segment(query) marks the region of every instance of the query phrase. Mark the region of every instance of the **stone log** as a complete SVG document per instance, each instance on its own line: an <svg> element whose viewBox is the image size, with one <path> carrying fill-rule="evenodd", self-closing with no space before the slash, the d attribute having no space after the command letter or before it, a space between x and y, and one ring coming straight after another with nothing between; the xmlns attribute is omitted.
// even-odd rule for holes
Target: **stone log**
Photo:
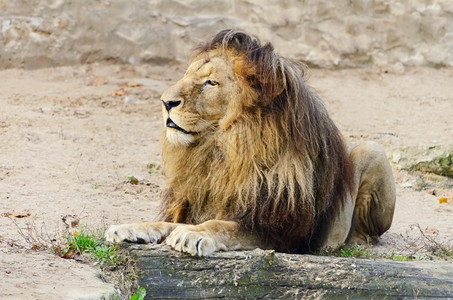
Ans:
<svg viewBox="0 0 453 300"><path fill-rule="evenodd" d="M252 251L224 252L216 253L210 257L192 257L172 250L168 247L160 245L140 245L132 244L125 246L127 252L137 263L139 278L137 283L147 291L146 299L192 299L207 298L211 299L222 298L232 299L281 298L299 299L314 298L340 299L353 298L379 299L390 298L453 298L453 264L446 262L400 262L385 260L359 259L306 255L292 255L257 249Z"/></svg>

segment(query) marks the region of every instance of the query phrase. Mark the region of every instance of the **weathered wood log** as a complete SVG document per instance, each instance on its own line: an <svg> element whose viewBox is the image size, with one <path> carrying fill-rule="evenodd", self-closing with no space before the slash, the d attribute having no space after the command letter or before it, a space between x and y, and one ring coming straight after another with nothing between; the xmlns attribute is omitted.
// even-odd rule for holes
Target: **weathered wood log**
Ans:
<svg viewBox="0 0 453 300"><path fill-rule="evenodd" d="M138 284L147 290L147 299L174 299L225 298L229 299L246 298L250 299L261 298L285 298L296 299L318 297L332 299L359 298L422 298L426 297L443 298L453 297L453 264L446 262L399 262L384 260L358 259L305 255L293 255L261 250L216 253L211 257L198 258L179 253L161 245L133 245L125 246L131 256L136 260L139 271Z"/></svg>

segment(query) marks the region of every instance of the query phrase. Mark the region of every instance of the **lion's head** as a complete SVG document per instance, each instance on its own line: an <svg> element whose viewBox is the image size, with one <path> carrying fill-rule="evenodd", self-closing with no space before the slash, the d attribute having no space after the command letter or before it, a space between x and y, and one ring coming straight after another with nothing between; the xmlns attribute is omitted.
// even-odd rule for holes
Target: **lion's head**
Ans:
<svg viewBox="0 0 453 300"><path fill-rule="evenodd" d="M166 199L165 216L171 222L198 223L211 219L237 220L245 229L257 232L277 249L288 251L299 251L303 248L310 248L321 242L323 231L331 213L336 210L350 191L352 179L352 170L342 137L330 118L323 104L304 82L304 65L277 55L270 44L261 44L258 39L241 32L226 30L216 35L213 40L197 49L184 77L162 94L164 126L163 151L164 172L168 179L169 187Z"/></svg>
<svg viewBox="0 0 453 300"><path fill-rule="evenodd" d="M229 104L239 97L239 89L235 74L231 68L228 60L221 56L210 55L209 57L199 57L192 62L183 78L170 88L162 95L163 109L163 117L166 127L166 137L168 141L174 145L183 147L194 143L201 137L205 135L219 130L219 125L227 115L228 108Z"/></svg>

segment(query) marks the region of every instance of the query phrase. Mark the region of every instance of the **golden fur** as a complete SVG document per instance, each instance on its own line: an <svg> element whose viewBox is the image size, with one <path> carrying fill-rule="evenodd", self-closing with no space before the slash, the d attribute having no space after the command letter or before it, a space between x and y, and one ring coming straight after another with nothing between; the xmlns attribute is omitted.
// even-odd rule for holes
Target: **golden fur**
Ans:
<svg viewBox="0 0 453 300"><path fill-rule="evenodd" d="M320 101L305 84L302 65L278 56L269 44L261 46L258 41L244 34L233 32L222 32L210 44L199 49L194 60L212 61L212 57L220 57L226 60L233 70L238 91L230 91L231 99L224 101L228 108L225 115L199 135L196 142L188 147L172 144L164 137L163 146L164 172L168 180L170 188L165 215L167 221L198 224L211 219L237 220L247 230L256 231L277 246L286 250L296 250L316 228L316 221L340 204L343 198L352 188L352 171L342 138ZM197 86L191 86L185 96L197 100L201 92ZM298 241L295 245L287 241Z"/></svg>
<svg viewBox="0 0 453 300"><path fill-rule="evenodd" d="M352 214L359 183L354 174L355 168L339 131L329 116L322 102L304 82L304 65L277 55L270 44L261 44L258 39L241 32L226 30L216 35L213 40L197 49L185 76L162 95L164 120L166 127L163 136L163 164L169 187L165 195L163 218L171 226L169 244L177 250L203 255L209 252L200 250L201 232L209 232L212 239L207 242L213 250L241 249L256 246L267 247L289 252L306 252L326 245L335 222L347 215L347 224L335 243L343 243L357 225L352 224ZM232 239L253 240L254 244L227 247L229 242L215 243L225 236L224 232L231 232ZM185 250L179 243L182 238L187 239L186 244L193 244L193 250ZM204 225L175 229L175 223ZM377 232L364 232L370 235L379 235L391 225L386 224ZM157 229L156 240L168 236ZM131 238L116 238L112 232L110 240L117 241ZM192 240L190 232L198 232Z"/></svg>

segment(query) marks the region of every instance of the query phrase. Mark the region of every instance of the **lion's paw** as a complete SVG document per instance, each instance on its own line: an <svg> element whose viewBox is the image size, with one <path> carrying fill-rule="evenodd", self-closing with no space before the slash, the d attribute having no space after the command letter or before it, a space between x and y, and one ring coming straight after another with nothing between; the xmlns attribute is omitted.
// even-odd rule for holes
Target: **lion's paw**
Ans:
<svg viewBox="0 0 453 300"><path fill-rule="evenodd" d="M162 237L161 233L150 225L144 224L123 224L121 225L113 225L109 227L105 233L105 237L106 241L115 243L119 243L124 241L128 242L137 243L158 243L161 241Z"/></svg>
<svg viewBox="0 0 453 300"><path fill-rule="evenodd" d="M178 251L187 253L193 256L208 256L218 250L214 239L206 235L205 233L192 230L184 226L175 229L166 239L166 244L170 246L174 249Z"/></svg>

